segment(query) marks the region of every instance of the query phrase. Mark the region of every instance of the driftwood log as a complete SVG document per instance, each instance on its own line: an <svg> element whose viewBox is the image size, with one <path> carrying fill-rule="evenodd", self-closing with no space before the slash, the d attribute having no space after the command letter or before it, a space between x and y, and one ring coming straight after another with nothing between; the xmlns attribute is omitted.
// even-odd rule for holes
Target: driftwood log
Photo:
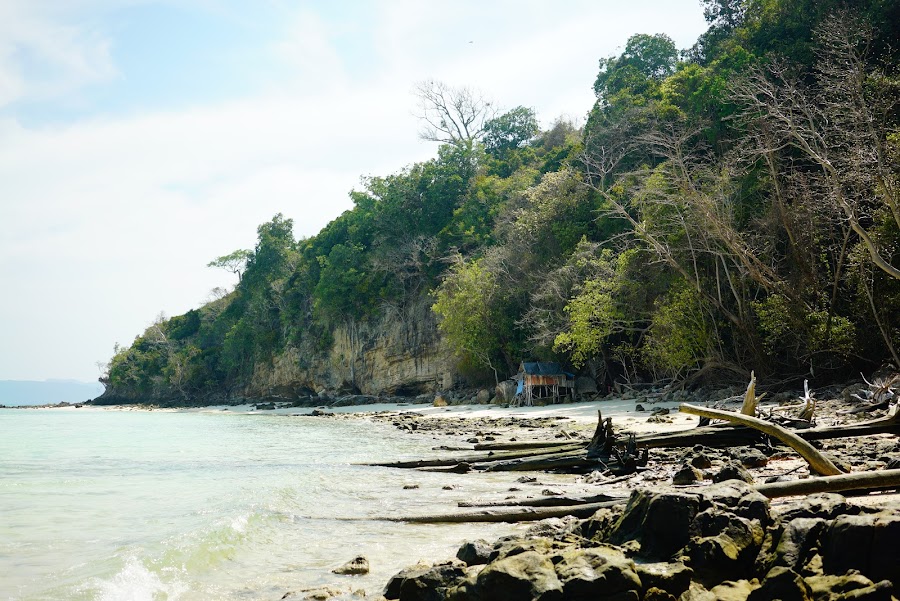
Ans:
<svg viewBox="0 0 900 601"><path fill-rule="evenodd" d="M503 453L494 453L451 457L453 458L439 458L411 460L388 462L370 463L362 464L368 466L402 468L441 467L455 466L460 463L466 463L473 464L532 457L536 455L560 453L562 451L577 451L585 447L580 443L570 443L566 446L528 449Z"/></svg>
<svg viewBox="0 0 900 601"><path fill-rule="evenodd" d="M566 441L535 441L480 443L474 445L474 450L480 451L515 450L525 450L534 449L567 447L574 445L570 439ZM583 445L588 444L584 441Z"/></svg>
<svg viewBox="0 0 900 601"><path fill-rule="evenodd" d="M751 428L729 424L719 424L710 426L704 426L682 431L658 434L648 434L637 437L635 441L639 448L662 448L687 447L699 444L714 447L741 446L751 445L762 441L764 434ZM900 414L893 416L846 425L814 428L795 432L797 436L807 441L851 437L856 437L886 433L900 435Z"/></svg>
<svg viewBox="0 0 900 601"><path fill-rule="evenodd" d="M785 482L757 485L756 489L765 496L772 498L828 492L840 492L853 490L878 489L900 487L900 469L860 472Z"/></svg>
<svg viewBox="0 0 900 601"><path fill-rule="evenodd" d="M440 523L489 523L535 521L557 517L573 516L581 518L588 518L600 509L626 504L627 499L623 498L616 500L585 504L546 508L520 507L497 509L488 509L479 511L402 517L350 518L354 519L369 519L383 521L435 524Z"/></svg>
<svg viewBox="0 0 900 601"><path fill-rule="evenodd" d="M458 503L458 507L470 508L485 507L552 507L581 505L618 500L627 500L630 494L626 492L622 494L609 494L603 493L584 497L560 496L547 496L514 500L494 501L462 501Z"/></svg>
<svg viewBox="0 0 900 601"><path fill-rule="evenodd" d="M751 427L778 439L792 448L806 460L812 470L818 474L825 476L839 475L843 472L826 456L813 447L810 443L793 433L775 424L753 417L726 411L698 407L686 404L682 404L679 408L681 412L713 419L721 419Z"/></svg>

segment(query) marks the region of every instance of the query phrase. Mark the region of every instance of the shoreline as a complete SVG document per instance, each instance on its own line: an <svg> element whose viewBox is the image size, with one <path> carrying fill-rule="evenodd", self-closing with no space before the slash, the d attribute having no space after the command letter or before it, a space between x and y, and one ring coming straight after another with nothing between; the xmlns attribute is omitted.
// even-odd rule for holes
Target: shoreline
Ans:
<svg viewBox="0 0 900 601"><path fill-rule="evenodd" d="M182 413L197 413L364 420L390 423L412 436L430 437L435 443L434 450L470 451L474 442L571 439L575 442L589 440L596 426L598 409L604 418L612 417L617 432L654 433L693 429L699 418L677 412L678 401L646 403L646 411L636 411L639 399L615 399L522 407L506 407L498 405L463 404L440 407L422 403L382 403L336 407L311 407L277 406L272 409L259 409L253 404L179 408L158 408L142 406L119 406L45 407L40 409L104 411L156 411ZM691 459L691 449L651 451L651 467L624 480L606 484L610 478L552 475L541 472L521 472L534 479L520 489L497 490L494 498L531 498L548 495L577 495L599 490L666 495L675 494L687 499L717 489L708 478L730 461L730 450L711 453L713 464L695 486L673 486L672 477L678 465ZM420 571L430 573L430 587L475 587L480 574L504 555L484 564L460 565L460 559L438 558L436 563L405 570L395 577L422 583ZM900 455L900 446L895 435L876 435L865 440L839 439L822 444L826 451L842 458L856 471L879 469L876 459L867 458L866 445L882 447L892 443ZM852 515L873 515L876 510L900 512L900 494L895 492L841 497L842 507ZM769 457L768 465L747 469L758 482L781 475L806 477L804 460L781 452ZM849 406L844 399L829 398L820 401L818 419L821 424L837 422L848 424L865 419L865 415L840 414ZM558 553L583 552L583 545L554 539L552 532L549 536L515 535L517 545L550 544ZM803 497L766 501L768 511L776 522L807 502ZM347 599L346 577L335 576L327 587L337 594L325 598ZM456 576L434 580L434 570L447 572L442 566L453 565ZM564 520L567 536L571 537L573 524L585 529L588 521ZM626 561L640 559L628 545L620 546ZM538 523L532 528L558 528L561 522L557 519ZM486 544L502 555L509 539ZM742 586L753 588L765 584L765 574L757 574L756 581ZM670 410L661 420L651 421L653 411ZM763 409L770 412L779 405L769 402ZM485 599L460 593L459 599ZM297 599L313 598L299 590ZM706 599L699 596L685 599ZM721 506L717 511L727 513Z"/></svg>

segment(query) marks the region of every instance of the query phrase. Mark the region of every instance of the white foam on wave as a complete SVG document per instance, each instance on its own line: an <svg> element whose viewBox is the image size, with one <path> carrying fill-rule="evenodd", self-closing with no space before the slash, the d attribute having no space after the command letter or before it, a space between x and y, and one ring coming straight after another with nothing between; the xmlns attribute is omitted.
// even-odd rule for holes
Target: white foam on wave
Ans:
<svg viewBox="0 0 900 601"><path fill-rule="evenodd" d="M239 534L245 534L248 526L250 514L248 513L242 513L232 519L231 526L232 530Z"/></svg>
<svg viewBox="0 0 900 601"><path fill-rule="evenodd" d="M132 557L126 561L124 568L109 580L101 580L96 583L97 594L94 598L98 601L176 601L189 588L177 579L171 582L163 582L158 575L149 570L136 558Z"/></svg>

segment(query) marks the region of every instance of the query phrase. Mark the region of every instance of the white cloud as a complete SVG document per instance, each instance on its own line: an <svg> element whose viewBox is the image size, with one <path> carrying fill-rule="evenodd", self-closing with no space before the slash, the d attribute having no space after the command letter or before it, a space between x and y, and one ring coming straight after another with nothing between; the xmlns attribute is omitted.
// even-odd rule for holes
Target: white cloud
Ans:
<svg viewBox="0 0 900 601"><path fill-rule="evenodd" d="M0 2L0 108L16 102L51 99L71 94L85 86L111 79L117 74L110 52L111 42L107 35L90 27L60 23L47 18L40 4L32 2Z"/></svg>
<svg viewBox="0 0 900 601"><path fill-rule="evenodd" d="M364 174L384 175L433 155L434 146L417 141L411 89L416 81L430 77L479 88L508 108L520 104L535 107L546 123L564 111L579 116L589 110L598 58L612 53L636 28L604 15L593 2L430 3L393 1L381 3L368 32L375 41L366 60L374 66L359 77L352 53L337 46L335 40L353 30L304 8L282 23L283 36L264 49L289 65L285 79L243 96L177 110L108 114L58 125L26 126L10 115L0 120L0 280L5 284L0 300L0 379L93 378L95 361L108 359L114 342L129 343L161 311L174 316L200 304L214 286L233 285L233 275L204 267L214 257L255 244L256 227L279 212L294 219L296 236L310 236L352 204L347 195ZM79 10L69 21L0 3L0 103L66 95L90 83L115 79L114 40L109 32L78 25ZM663 31L666 20L688 30L691 19L680 19L676 9L661 9L642 15L643 31ZM26 47L51 68L47 77L24 73L15 50Z"/></svg>

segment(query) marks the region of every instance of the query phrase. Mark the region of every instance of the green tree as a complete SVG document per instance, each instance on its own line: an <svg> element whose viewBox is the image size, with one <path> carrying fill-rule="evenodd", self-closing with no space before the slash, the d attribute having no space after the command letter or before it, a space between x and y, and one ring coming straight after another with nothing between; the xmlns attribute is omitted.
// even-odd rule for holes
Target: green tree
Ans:
<svg viewBox="0 0 900 601"><path fill-rule="evenodd" d="M440 317L439 328L460 359L471 366L489 368L494 372L495 380L499 380L495 358L498 353L500 343L494 323L499 319L494 310L493 299L499 292L499 287L492 273L481 266L480 261L464 261L460 258L453 266L443 282L435 291L436 300L432 309Z"/></svg>
<svg viewBox="0 0 900 601"><path fill-rule="evenodd" d="M534 110L520 106L486 122L483 129L482 141L487 152L495 156L501 156L512 150L519 149L535 137L540 130Z"/></svg>
<svg viewBox="0 0 900 601"><path fill-rule="evenodd" d="M237 275L240 282L248 261L253 255L252 251L245 249L238 249L226 255L221 256L208 263L206 267L222 268Z"/></svg>

